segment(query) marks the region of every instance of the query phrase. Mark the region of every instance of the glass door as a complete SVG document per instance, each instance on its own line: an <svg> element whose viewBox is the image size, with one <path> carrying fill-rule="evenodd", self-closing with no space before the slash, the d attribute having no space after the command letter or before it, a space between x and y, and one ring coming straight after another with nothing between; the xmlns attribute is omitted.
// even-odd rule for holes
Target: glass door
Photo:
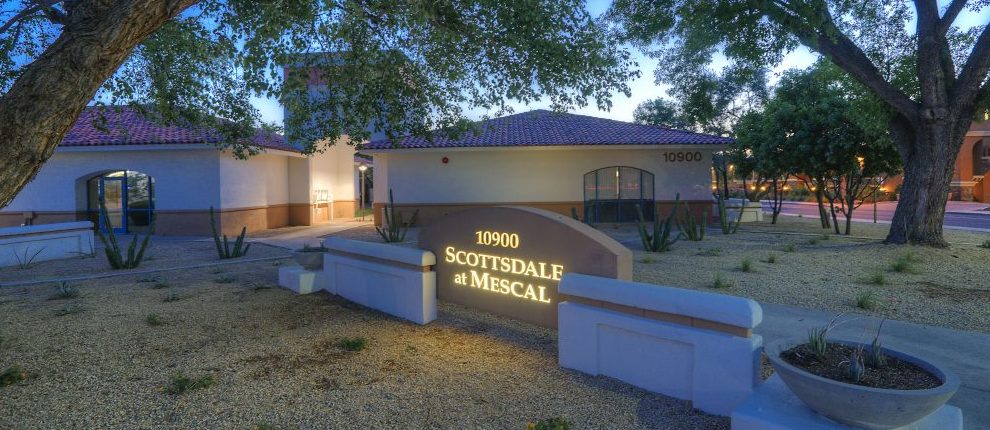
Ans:
<svg viewBox="0 0 990 430"><path fill-rule="evenodd" d="M100 228L105 230L111 227L115 233L127 233L127 205L126 201L127 189L126 180L124 176L102 176L100 180L99 193L101 198L104 202L109 220L110 226L105 225L106 220L100 218Z"/></svg>

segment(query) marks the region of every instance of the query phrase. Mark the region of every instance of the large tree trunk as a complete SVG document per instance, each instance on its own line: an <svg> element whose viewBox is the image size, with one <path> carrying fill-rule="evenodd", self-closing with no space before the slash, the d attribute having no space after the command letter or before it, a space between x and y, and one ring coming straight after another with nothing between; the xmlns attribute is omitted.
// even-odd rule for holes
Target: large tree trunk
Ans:
<svg viewBox="0 0 990 430"><path fill-rule="evenodd" d="M954 121L941 121L911 126L900 118L891 123L892 134L898 145L904 165L904 180L886 243L901 244L912 244L939 247L949 246L942 237L944 216L957 156L965 135L971 123L969 114Z"/></svg>
<svg viewBox="0 0 990 430"><path fill-rule="evenodd" d="M33 177L47 160L99 88L127 58L135 47L156 30L195 1L191 0L91 0L75 3L69 11L62 33L38 58L26 67L7 93L0 97L0 207L6 206Z"/></svg>

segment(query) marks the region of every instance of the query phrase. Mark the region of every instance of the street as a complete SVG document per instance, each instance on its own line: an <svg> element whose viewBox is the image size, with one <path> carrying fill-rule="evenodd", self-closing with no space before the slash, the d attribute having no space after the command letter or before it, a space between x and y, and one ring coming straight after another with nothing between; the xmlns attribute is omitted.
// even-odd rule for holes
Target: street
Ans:
<svg viewBox="0 0 990 430"><path fill-rule="evenodd" d="M980 209L987 207L987 204L983 204L967 202L948 202L944 223L945 228L977 229L990 231L990 210L980 214ZM785 201L781 214L795 216L799 214L806 217L817 217L818 209L816 203L804 202L791 202ZM877 207L877 221L883 223L889 223L896 208L896 202L878 202ZM873 204L865 203L854 211L853 217L854 221L873 222ZM763 206L765 213L770 211L769 201L763 201Z"/></svg>

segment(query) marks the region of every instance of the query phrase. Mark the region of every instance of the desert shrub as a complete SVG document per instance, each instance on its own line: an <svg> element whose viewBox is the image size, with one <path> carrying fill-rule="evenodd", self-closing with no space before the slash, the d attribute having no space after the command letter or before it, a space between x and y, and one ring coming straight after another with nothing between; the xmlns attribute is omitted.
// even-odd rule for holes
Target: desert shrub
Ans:
<svg viewBox="0 0 990 430"><path fill-rule="evenodd" d="M227 284L232 283L236 280L233 276L227 275L222 275L215 278L214 279L214 283L223 284Z"/></svg>
<svg viewBox="0 0 990 430"><path fill-rule="evenodd" d="M742 272L750 273L755 272L755 268L753 262L749 257L745 257L741 262L739 268Z"/></svg>
<svg viewBox="0 0 990 430"><path fill-rule="evenodd" d="M67 282L64 281L59 283L56 287L56 291L48 300L59 300L72 299L78 297L79 293L78 289L72 286Z"/></svg>
<svg viewBox="0 0 990 430"><path fill-rule="evenodd" d="M4 387L16 384L29 378L30 375L20 366L16 364L10 367L9 367L2 372L0 372L0 387Z"/></svg>
<svg viewBox="0 0 990 430"><path fill-rule="evenodd" d="M640 263L649 264L656 262L651 256L647 256L642 258L639 260Z"/></svg>
<svg viewBox="0 0 990 430"><path fill-rule="evenodd" d="M636 205L637 221L637 228L644 250L651 252L665 252L670 250L672 246L683 237L683 232L678 231L676 236L672 235L675 230L674 226L674 222L677 215L680 202L679 197L679 193L677 193L670 214L661 222L659 214L655 214L651 226L646 222L641 205Z"/></svg>
<svg viewBox="0 0 990 430"><path fill-rule="evenodd" d="M882 271L877 271L868 275L864 280L866 283L874 285L884 285L887 283L886 276Z"/></svg>
<svg viewBox="0 0 990 430"><path fill-rule="evenodd" d="M716 272L714 276L712 287L716 289L720 289L729 288L734 286L734 282L731 280L723 278L722 273Z"/></svg>
<svg viewBox="0 0 990 430"><path fill-rule="evenodd" d="M979 246L986 249L990 249L990 240L986 240Z"/></svg>
<svg viewBox="0 0 990 430"><path fill-rule="evenodd" d="M858 293L855 297L855 302L857 307L861 309L868 310L873 310L877 308L877 302L875 294L871 291L863 291Z"/></svg>
<svg viewBox="0 0 990 430"><path fill-rule="evenodd" d="M172 289L170 289L163 300L163 301L167 303L179 301L181 297L176 290Z"/></svg>
<svg viewBox="0 0 990 430"><path fill-rule="evenodd" d="M170 284L164 281L156 281L155 283L151 285L152 290L153 289L162 289L171 288Z"/></svg>
<svg viewBox="0 0 990 430"><path fill-rule="evenodd" d="M795 252L797 251L797 247L796 244L792 243L788 243L788 244L784 246L783 250L790 253Z"/></svg>
<svg viewBox="0 0 990 430"><path fill-rule="evenodd" d="M171 379L169 383L165 388L164 391L169 394L178 395L193 390L206 388L214 384L213 377L208 375L195 379L187 377L180 373Z"/></svg>
<svg viewBox="0 0 990 430"><path fill-rule="evenodd" d="M238 258L247 254L250 247L250 243L245 243L246 231L246 226L242 227L242 230L235 240L232 248L227 235L220 235L217 229L214 210L212 206L210 208L210 220L211 230L218 255L220 259L225 259Z"/></svg>
<svg viewBox="0 0 990 430"><path fill-rule="evenodd" d="M914 265L920 260L912 253L906 253L899 256L891 265L891 270L898 273L905 273L916 274L921 271Z"/></svg>
<svg viewBox="0 0 990 430"><path fill-rule="evenodd" d="M351 338L345 337L337 342L337 346L345 350L355 352L363 350L366 348L368 342L366 338L362 337L357 337Z"/></svg>
<svg viewBox="0 0 990 430"><path fill-rule="evenodd" d="M154 327L163 325L164 323L158 315L154 313L151 313L147 315L146 320L147 325Z"/></svg>
<svg viewBox="0 0 990 430"><path fill-rule="evenodd" d="M714 257L719 256L722 252L721 248L715 247L713 248L706 249L699 252L695 254L699 256Z"/></svg>
<svg viewBox="0 0 990 430"><path fill-rule="evenodd" d="M23 248L23 252L19 253L15 251L12 251L17 263L18 268L23 269L28 269L32 267L37 257L46 249L42 247L32 252L29 247Z"/></svg>
<svg viewBox="0 0 990 430"><path fill-rule="evenodd" d="M81 313L84 309L82 305L78 303L67 303L62 308L58 309L55 313L56 316L63 316Z"/></svg>
<svg viewBox="0 0 990 430"><path fill-rule="evenodd" d="M527 425L527 430L570 430L570 425L569 421L562 417L554 417L552 418L542 419L535 422L529 422Z"/></svg>
<svg viewBox="0 0 990 430"><path fill-rule="evenodd" d="M778 258L777 254L773 253L769 253L766 260L764 261L769 264L775 264L778 262Z"/></svg>

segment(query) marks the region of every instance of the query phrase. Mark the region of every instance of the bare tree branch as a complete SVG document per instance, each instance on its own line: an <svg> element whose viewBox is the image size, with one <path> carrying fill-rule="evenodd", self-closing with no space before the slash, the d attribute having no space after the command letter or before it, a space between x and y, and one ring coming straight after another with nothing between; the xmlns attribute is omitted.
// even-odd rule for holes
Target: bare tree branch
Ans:
<svg viewBox="0 0 990 430"><path fill-rule="evenodd" d="M948 30L966 5L967 0L954 0L949 5L939 22L938 28L938 32L943 35L947 34Z"/></svg>
<svg viewBox="0 0 990 430"><path fill-rule="evenodd" d="M974 102L979 92L978 90L984 83L990 70L990 26L986 26L978 38L970 55L950 93L950 100L957 100L957 105L968 105Z"/></svg>

